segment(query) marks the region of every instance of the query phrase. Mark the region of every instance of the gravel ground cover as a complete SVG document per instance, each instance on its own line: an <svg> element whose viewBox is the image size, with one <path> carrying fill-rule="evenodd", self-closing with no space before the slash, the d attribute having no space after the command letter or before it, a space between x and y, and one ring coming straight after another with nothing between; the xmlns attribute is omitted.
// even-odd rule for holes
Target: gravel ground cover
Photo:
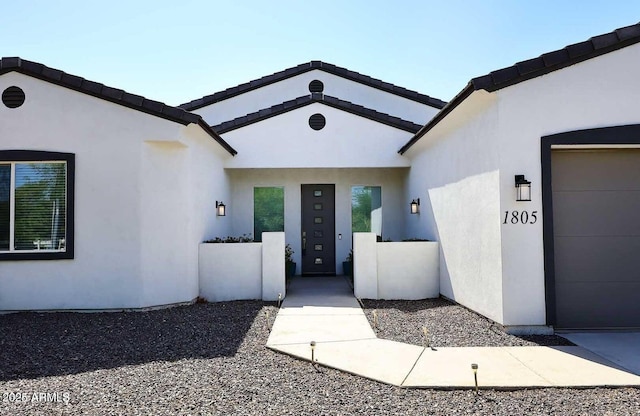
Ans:
<svg viewBox="0 0 640 416"><path fill-rule="evenodd" d="M516 336L507 334L500 325L461 306L442 298L415 301L387 301L363 300L366 315L370 323L376 330L378 337L418 345L424 345L425 341L423 330L426 326L430 345L436 347L484 347L507 346L544 346L575 345L563 337L553 335L547 336L542 335ZM374 312L377 316L377 325L374 324Z"/></svg>
<svg viewBox="0 0 640 416"><path fill-rule="evenodd" d="M0 415L391 415L640 415L640 391L636 389L548 389L505 391L446 391L405 389L389 386L326 368L315 369L309 364L269 350L264 347L277 310L274 304L250 301L202 304L145 312L101 313L84 314L74 313L20 313L0 316ZM382 313L381 335L401 332L399 318L414 320L407 328L423 325L425 313L445 313L449 305L423 309L425 304L406 302L398 304L366 303ZM470 325L476 333L497 331L472 312L477 322L468 323L466 318L452 318L449 324L442 318L433 330L434 344L462 345L465 338L460 338L456 325ZM484 342L506 342L499 335L483 334ZM411 334L407 340L420 339Z"/></svg>

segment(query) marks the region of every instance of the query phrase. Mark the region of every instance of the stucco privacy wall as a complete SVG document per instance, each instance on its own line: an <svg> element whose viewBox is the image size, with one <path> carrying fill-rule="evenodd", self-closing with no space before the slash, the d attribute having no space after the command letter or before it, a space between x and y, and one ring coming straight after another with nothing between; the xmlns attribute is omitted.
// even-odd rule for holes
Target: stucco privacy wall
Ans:
<svg viewBox="0 0 640 416"><path fill-rule="evenodd" d="M409 159L398 154L397 150L411 138L412 134L320 103L315 103L226 133L222 137L238 151L238 155L227 161L226 168L284 168L405 167L409 166ZM323 114L326 119L326 126L321 130L317 131L310 128L308 122L309 117L317 112Z"/></svg>
<svg viewBox="0 0 640 416"><path fill-rule="evenodd" d="M415 300L438 297L440 293L438 269L439 256L438 243L430 241L376 242L376 233L354 233L353 237L354 263L354 293L356 297L368 299L400 299Z"/></svg>
<svg viewBox="0 0 640 416"><path fill-rule="evenodd" d="M542 211L540 141L542 136L557 133L582 129L640 123L640 114L638 110L638 98L640 90L640 45L636 44L534 79L498 91L497 111L500 115L500 127L498 131L484 133L488 141L491 137L499 143L501 166L500 184L501 192L501 213L514 210ZM505 325L545 324L545 310L543 240L543 223L541 218L533 225L502 225L502 236L504 320ZM513 174L525 174L532 183L532 202L515 202Z"/></svg>
<svg viewBox="0 0 640 416"><path fill-rule="evenodd" d="M173 225L160 235L164 224L179 220L183 213L176 214L155 204L159 213L155 219L147 206L143 206L141 197L163 187L156 184L151 176L142 177L141 170L145 141L180 141L181 125L17 73L11 72L0 76L0 90L16 84L27 94L25 104L15 110L0 106L0 135L4 149L38 150L75 153L76 157L75 200L75 258L71 260L39 261L3 261L0 265L0 310L36 309L100 309L150 306L167 301L188 301L193 291L193 273L185 281L175 280L173 287L163 286L159 301L152 300L158 293L145 291L143 267L149 267L149 258L167 254L165 241L174 241L173 247L188 244L182 232L177 233ZM186 259L171 264L169 269L156 268L158 282L168 282L168 275L178 270L186 271L189 267ZM164 149L147 166L170 160L171 150ZM152 226L160 228L154 235L144 234ZM167 180L171 174L163 172L160 179ZM176 165L185 165L179 156ZM164 202L164 197L158 196L157 203ZM197 242L190 249L197 252Z"/></svg>
<svg viewBox="0 0 640 416"><path fill-rule="evenodd" d="M309 83L316 79L323 82L325 95L332 96L408 120L423 125L439 111L430 106L411 100L374 88L319 70L314 70L247 92L241 95L192 111L199 114L211 125L215 125L309 94Z"/></svg>
<svg viewBox="0 0 640 416"><path fill-rule="evenodd" d="M382 227L383 237L397 241L404 238L404 217L409 208L409 202L403 192L403 185L407 175L407 168L390 168L383 169L229 169L228 173L231 183L232 199L228 206L228 216L232 221L232 234L237 235L253 233L254 219L253 212L254 208L253 197L254 187L278 186L284 187L285 201L285 227L286 243L291 244L295 252L294 261L301 265L301 184L335 184L336 200L336 238L342 233L342 240L336 240L336 269L339 273L342 269L342 263L351 248L351 186L382 186L382 209L383 223Z"/></svg>
<svg viewBox="0 0 640 416"><path fill-rule="evenodd" d="M502 275L500 221L499 214L500 188L499 173L500 163L498 142L486 139L486 132L494 131L499 121L499 115L493 106L496 97L484 92L479 92L468 99L407 152L412 161L407 187L408 199L421 198L420 215L409 215L407 221L407 233L417 229L417 236L440 242L440 293L498 322L503 321L502 298Z"/></svg>

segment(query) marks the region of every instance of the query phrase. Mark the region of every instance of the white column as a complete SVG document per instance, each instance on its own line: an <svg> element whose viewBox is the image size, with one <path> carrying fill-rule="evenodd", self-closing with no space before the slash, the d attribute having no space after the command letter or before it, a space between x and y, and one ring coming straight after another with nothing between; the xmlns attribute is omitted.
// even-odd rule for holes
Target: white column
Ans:
<svg viewBox="0 0 640 416"><path fill-rule="evenodd" d="M370 299L378 299L377 247L376 233L353 233L353 255L354 291L355 296L359 298Z"/></svg>
<svg viewBox="0 0 640 416"><path fill-rule="evenodd" d="M277 301L280 293L283 299L286 293L285 268L285 260L284 256L285 250L285 232L267 232L262 234L262 300L269 301Z"/></svg>

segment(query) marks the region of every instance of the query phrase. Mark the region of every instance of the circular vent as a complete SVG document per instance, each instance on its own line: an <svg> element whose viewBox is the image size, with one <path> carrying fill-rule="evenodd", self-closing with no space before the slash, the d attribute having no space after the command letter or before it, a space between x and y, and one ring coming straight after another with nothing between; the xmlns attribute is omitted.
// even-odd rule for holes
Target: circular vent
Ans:
<svg viewBox="0 0 640 416"><path fill-rule="evenodd" d="M320 130L325 127L326 123L326 119L325 118L322 114L317 113L310 116L309 121L309 125L312 129L316 130Z"/></svg>
<svg viewBox="0 0 640 416"><path fill-rule="evenodd" d="M324 89L324 84L319 80L314 80L309 83L309 91L312 93L322 93Z"/></svg>
<svg viewBox="0 0 640 416"><path fill-rule="evenodd" d="M11 86L4 90L2 94L2 101L6 107L11 108L15 108L20 107L24 103L25 99L25 95L24 91L20 88L16 86Z"/></svg>

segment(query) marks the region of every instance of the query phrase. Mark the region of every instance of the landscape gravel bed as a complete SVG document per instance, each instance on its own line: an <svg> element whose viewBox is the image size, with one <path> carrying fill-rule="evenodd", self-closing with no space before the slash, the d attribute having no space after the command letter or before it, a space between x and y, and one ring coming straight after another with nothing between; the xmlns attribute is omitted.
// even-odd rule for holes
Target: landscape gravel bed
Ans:
<svg viewBox="0 0 640 416"><path fill-rule="evenodd" d="M522 335L518 336L507 334L501 326L482 316L464 307L442 298L414 301L391 301L363 300L364 310L370 323L376 331L378 337L417 345L424 345L425 339L423 328L426 328L429 345L436 347L484 347L507 346L544 346L575 345L568 340L562 337L554 335ZM374 312L377 316L377 326L374 322Z"/></svg>
<svg viewBox="0 0 640 416"><path fill-rule="evenodd" d="M365 415L469 415L640 415L640 391L632 388L608 389L548 389L505 391L482 391L477 395L471 390L449 391L402 389L326 368L315 369L310 364L266 349L265 344L277 310L274 304L252 301L192 305L145 312L78 313L24 313L0 315L0 415ZM420 317L419 304L409 303L402 306L384 308L380 303L375 306L383 312L383 325L393 326L392 320L415 313ZM434 330L434 342L459 342L456 337L444 335L446 331L456 332L459 321L452 318L451 325L441 320L441 333ZM477 323L477 333L487 331L487 327Z"/></svg>

